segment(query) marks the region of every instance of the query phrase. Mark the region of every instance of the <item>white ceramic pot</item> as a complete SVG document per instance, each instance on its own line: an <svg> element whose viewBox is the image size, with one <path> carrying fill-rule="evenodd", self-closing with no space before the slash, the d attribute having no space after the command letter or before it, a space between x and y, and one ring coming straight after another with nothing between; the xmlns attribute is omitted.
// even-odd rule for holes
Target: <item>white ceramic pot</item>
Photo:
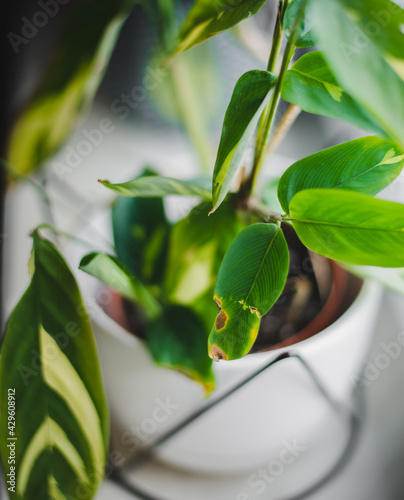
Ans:
<svg viewBox="0 0 404 500"><path fill-rule="evenodd" d="M227 473L253 469L266 462L282 448L282 443L298 440L308 443L317 435L321 427L326 427L329 410L304 368L294 358L283 361L260 375L184 429L164 445L159 452L160 458L176 466L208 473ZM149 444L207 402L201 387L180 374L171 370L155 366L145 344L110 318L97 303L111 300L111 295L93 278L78 271L78 278L93 322L112 418L112 445L118 457L128 457L137 452L141 446ZM354 384L367 354L380 301L380 288L372 282L365 282L358 296L346 312L335 322L318 334L294 345L292 349L307 361L333 397L344 404L349 404ZM217 388L211 397L217 397L288 348L248 355L241 360L217 362L213 365L217 380ZM105 214L90 228L85 228L80 236L97 244L98 228L105 224ZM70 251L73 268L82 252L74 256Z"/></svg>

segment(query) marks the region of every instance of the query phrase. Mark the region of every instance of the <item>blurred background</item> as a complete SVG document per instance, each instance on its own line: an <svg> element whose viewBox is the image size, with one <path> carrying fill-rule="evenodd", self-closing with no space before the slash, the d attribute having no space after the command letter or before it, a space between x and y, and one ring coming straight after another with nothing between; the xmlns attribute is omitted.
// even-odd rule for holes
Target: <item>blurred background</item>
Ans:
<svg viewBox="0 0 404 500"><path fill-rule="evenodd" d="M158 38L139 6L133 9L124 25L93 104L56 155L34 174L35 181L46 188L52 203L51 211L27 182L23 182L6 190L5 173L1 169L2 191L0 238L2 245L2 332L8 316L28 283L27 263L31 243L27 235L40 222L50 222L73 234L85 224L92 209L109 205L114 197L96 181L105 177L116 183L131 179L144 167L149 166L166 175L186 178L209 173L213 166L224 114L234 86L240 75L250 69L265 68L277 4L270 0L258 15L248 20L230 33L218 36L181 57L183 74L189 86L178 85L174 76L161 73L153 57ZM303 496L289 496L292 490L287 473L261 494L250 492L243 498L248 476L215 477L192 475L154 461L131 473L131 480L153 495L146 498L231 500L297 498L337 500L344 496L357 500L399 500L404 498L404 397L402 389L404 378L404 359L402 354L368 384L360 394L361 422L357 444L341 468L321 487ZM4 25L5 61L1 149L5 157L11 126L32 94L41 83L48 64L71 17L86 1L71 0L59 5L59 11L22 43L10 42L10 32L21 36L24 19L32 20L42 6L37 2L19 0L8 5ZM295 160L330 146L364 135L362 131L342 122L301 113L287 138L281 142L266 169L277 176ZM373 339L369 352L364 353L364 367L404 331L404 300L392 292L384 291L378 320L369 336ZM91 151L72 160L75 166L67 163L88 133L95 129L103 131L102 140L92 146ZM113 497L119 500L145 497L132 495L107 479L96 499L101 500ZM386 199L404 201L402 174L381 196ZM297 464L306 476L302 484L311 484L318 479L316 472ZM197 110L202 119L196 123L192 120L192 110ZM341 435L336 433L334 445L338 446ZM183 2L184 11L191 2ZM90 15L87 22L90 27L93 20ZM101 128L107 118L109 126ZM69 168L61 171L60 164Z"/></svg>

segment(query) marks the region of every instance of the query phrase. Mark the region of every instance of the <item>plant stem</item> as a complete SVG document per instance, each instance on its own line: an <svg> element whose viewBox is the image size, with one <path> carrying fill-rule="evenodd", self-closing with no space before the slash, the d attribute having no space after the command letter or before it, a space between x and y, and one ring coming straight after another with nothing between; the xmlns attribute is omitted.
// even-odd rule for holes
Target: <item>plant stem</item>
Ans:
<svg viewBox="0 0 404 500"><path fill-rule="evenodd" d="M270 55L268 61L267 67L267 71L274 72L279 55L282 43L283 31L283 24L282 26L284 12L285 12L288 2L288 0L280 0L278 5L278 9L276 22L273 35L272 44Z"/></svg>
<svg viewBox="0 0 404 500"><path fill-rule="evenodd" d="M251 173L245 184L240 187L240 199L244 204L253 192L256 180L264 159L267 147L267 143L280 98L281 90L286 72L293 57L295 49L298 25L301 17L304 11L307 6L308 0L303 0L293 25L292 35L288 40L283 56L280 70L271 99L261 118L257 134L255 148L255 153ZM279 0L277 21L275 28L272 48L268 63L268 69L274 70L278 58L283 32L283 19L289 0ZM277 144L278 144L292 124L298 113L292 113L292 107L288 110L294 117L287 115L284 122L279 129L280 134L275 138L271 147L272 151Z"/></svg>
<svg viewBox="0 0 404 500"><path fill-rule="evenodd" d="M270 54L267 65L267 71L272 73L275 71L281 48L282 44L283 32L283 28L282 23L284 12L288 3L288 0L279 0L278 7L276 22L272 39L272 44ZM256 139L256 148L260 138L263 131L263 127L270 108L270 103L268 103L260 119Z"/></svg>
<svg viewBox="0 0 404 500"><path fill-rule="evenodd" d="M268 107L268 111L265 114L264 122L257 135L254 160L250 176L245 187L244 196L246 200L253 192L256 180L264 159L268 138L278 105L280 98L280 93L285 75L294 53L294 45L289 41L286 46L279 75L277 79L271 100Z"/></svg>
<svg viewBox="0 0 404 500"><path fill-rule="evenodd" d="M288 46L291 53L289 43L285 51L279 76L273 92L272 98L266 107L261 117L259 124L256 138L254 159L251 173L245 184L241 187L241 200L248 200L253 191L256 179L263 160L263 155L274 115L279 101L280 87L279 83L287 54ZM279 0L277 16L272 41L272 45L267 67L267 71L274 73L276 68L282 44L283 34L283 20L284 14L290 0Z"/></svg>

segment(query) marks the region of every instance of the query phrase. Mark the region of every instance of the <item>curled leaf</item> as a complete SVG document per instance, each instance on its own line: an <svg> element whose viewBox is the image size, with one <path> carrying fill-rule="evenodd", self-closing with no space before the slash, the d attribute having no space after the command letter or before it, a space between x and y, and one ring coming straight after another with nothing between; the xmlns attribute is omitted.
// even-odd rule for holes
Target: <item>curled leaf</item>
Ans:
<svg viewBox="0 0 404 500"><path fill-rule="evenodd" d="M239 167L246 149L258 123L260 117L270 97L270 93L276 82L276 77L269 72L265 71L252 70L241 76L234 89L224 120L221 137L215 164L212 185L212 193L214 210L221 204L229 190L233 179Z"/></svg>

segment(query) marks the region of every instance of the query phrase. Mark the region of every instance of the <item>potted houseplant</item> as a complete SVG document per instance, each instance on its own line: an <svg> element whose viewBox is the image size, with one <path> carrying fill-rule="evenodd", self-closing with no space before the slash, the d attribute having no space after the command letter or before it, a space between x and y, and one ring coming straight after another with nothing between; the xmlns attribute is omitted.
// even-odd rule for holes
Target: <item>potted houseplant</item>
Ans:
<svg viewBox="0 0 404 500"><path fill-rule="evenodd" d="M211 391L214 383L211 360L220 360L219 368L231 378L250 371L263 360L261 353L243 358L258 340L258 350L283 347L311 336L328 325L339 311L335 310L319 327L307 328L341 294L338 266L313 255L319 255L354 266L360 265L399 268L404 266L403 205L373 198L400 174L404 161L404 88L402 77L404 10L388 0L329 1L296 0L280 2L267 69L247 71L236 83L225 117L210 190L203 180L183 180L159 176L150 170L125 183L100 182L121 196L111 211L116 253L95 251L82 257L80 269L96 277L121 295L110 292L104 306L112 317L120 309L127 312L119 321L144 338L157 364L176 369ZM31 284L10 318L1 353L1 435L7 434L14 450L3 441L1 451L4 467L10 471L9 491L21 498L47 498L63 492L77 499L83 491L90 497L101 482L107 454L108 416L90 323L75 279L54 244L42 236L42 227L33 231L34 248L30 264ZM256 185L268 149L286 132L296 108L346 121L377 134L334 146L293 163L282 175L276 187L280 208L269 206L267 193L259 193ZM158 3L162 46L161 64L170 65L178 54L231 27L260 10L265 0L214 2L195 1L178 32L172 29L173 3ZM67 126L43 146L45 127L34 129L28 155L17 147L29 120L18 122L11 141L12 163L22 172L51 152L66 137ZM201 199L188 215L172 225L166 218L162 198L173 194ZM200 401L201 391L175 374L174 381L189 400ZM121 330L125 352L135 348L145 360L145 344ZM290 105L280 126L271 137L273 123L281 95ZM16 415L36 400L38 409L30 420L19 423L16 441ZM84 101L83 85L77 87L77 99L66 104L71 118ZM356 318L345 332L354 335L361 313L357 301L348 314ZM245 152L254 138L252 164L240 169ZM314 47L317 43L322 50L310 51L291 64L296 49ZM278 312L274 319L288 318L288 328L273 328L273 306ZM311 339L302 348L308 356L321 357ZM157 386L170 376L162 371L153 381ZM38 467L45 471L49 481L44 485ZM330 325L327 335L335 340L336 330ZM160 399L159 409L174 410ZM98 54L92 43L92 64ZM107 20L121 12L106 13ZM149 387L143 374L142 387ZM132 438L133 452L139 447Z"/></svg>

